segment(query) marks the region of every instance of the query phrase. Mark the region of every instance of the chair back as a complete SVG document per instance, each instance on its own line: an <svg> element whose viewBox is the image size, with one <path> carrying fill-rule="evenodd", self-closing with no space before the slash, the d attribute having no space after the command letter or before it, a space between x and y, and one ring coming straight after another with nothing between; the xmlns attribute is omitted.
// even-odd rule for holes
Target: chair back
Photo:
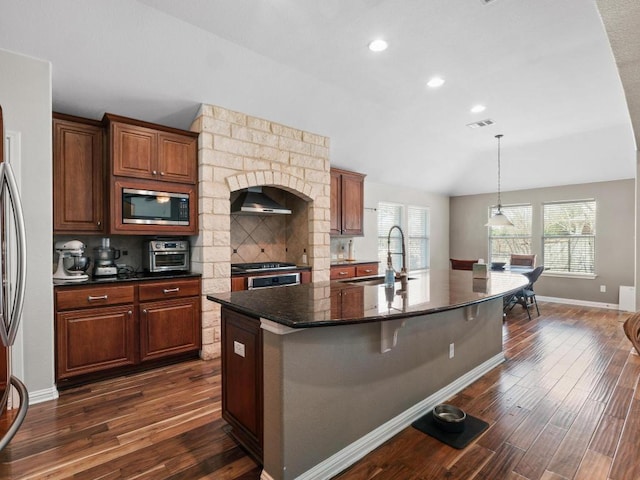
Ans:
<svg viewBox="0 0 640 480"><path fill-rule="evenodd" d="M533 285L537 280L542 273L544 269L544 266L540 266L535 268L532 272L524 273L525 276L529 279L529 283L528 288L532 288Z"/></svg>
<svg viewBox="0 0 640 480"><path fill-rule="evenodd" d="M510 258L510 264L513 266L524 266L535 267L536 259L536 254L512 254Z"/></svg>
<svg viewBox="0 0 640 480"><path fill-rule="evenodd" d="M473 264L478 262L478 260L469 260L455 259L451 258L450 260L451 264L451 268L454 270L473 270Z"/></svg>
<svg viewBox="0 0 640 480"><path fill-rule="evenodd" d="M640 312L636 312L625 321L623 325L624 332L631 342L636 351L640 355Z"/></svg>

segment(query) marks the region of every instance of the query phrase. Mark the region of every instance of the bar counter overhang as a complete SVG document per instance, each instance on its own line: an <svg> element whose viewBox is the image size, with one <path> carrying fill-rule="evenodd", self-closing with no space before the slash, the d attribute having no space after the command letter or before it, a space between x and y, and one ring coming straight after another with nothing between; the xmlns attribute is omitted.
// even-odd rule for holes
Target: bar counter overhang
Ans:
<svg viewBox="0 0 640 480"><path fill-rule="evenodd" d="M526 276L507 272L490 272L488 279L474 279L469 271L432 270L408 275L411 279L403 285L398 281L393 289L361 282L322 282L288 287L207 295L208 299L235 311L255 317L263 329L264 439L263 479L287 480L296 478L311 479L330 478L406 427L425 413L504 361L502 350L502 297L518 290L527 284ZM451 343L455 345L455 357L448 358Z"/></svg>

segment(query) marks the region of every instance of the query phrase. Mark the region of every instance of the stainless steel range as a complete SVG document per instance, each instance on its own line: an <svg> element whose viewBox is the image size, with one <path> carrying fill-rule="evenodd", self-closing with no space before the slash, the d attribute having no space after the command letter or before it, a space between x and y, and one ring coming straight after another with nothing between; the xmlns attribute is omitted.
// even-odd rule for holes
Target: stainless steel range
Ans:
<svg viewBox="0 0 640 480"><path fill-rule="evenodd" d="M232 274L253 274L247 277L247 288L250 290L254 289L296 285L300 283L300 272L286 272L286 270L291 270L297 268L296 264L284 262L256 262L252 263L231 264Z"/></svg>

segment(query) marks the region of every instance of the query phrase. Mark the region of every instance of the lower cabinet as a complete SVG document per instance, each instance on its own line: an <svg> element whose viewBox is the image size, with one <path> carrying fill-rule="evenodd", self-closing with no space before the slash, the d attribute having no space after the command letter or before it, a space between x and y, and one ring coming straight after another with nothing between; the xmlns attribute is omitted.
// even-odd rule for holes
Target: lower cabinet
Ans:
<svg viewBox="0 0 640 480"><path fill-rule="evenodd" d="M170 359L189 354L197 355L201 347L201 315L200 278L129 283L123 284L83 286L59 286L55 288L56 311L56 383L60 386L82 383L107 374L124 373L129 369L139 368L152 362Z"/></svg>
<svg viewBox="0 0 640 480"><path fill-rule="evenodd" d="M241 314L223 307L221 311L222 329L222 415L232 428L230 434L241 444L261 463L263 454L263 387L262 332L259 319Z"/></svg>
<svg viewBox="0 0 640 480"><path fill-rule="evenodd" d="M199 349L201 344L200 309L200 298L189 298L182 300L171 300L167 301L141 304L139 308L140 318L141 343L140 358L142 362L165 357L169 355L194 351Z"/></svg>
<svg viewBox="0 0 640 480"><path fill-rule="evenodd" d="M124 306L94 308L86 310L63 312L57 314L57 378L62 379L112 368L136 364L136 321L133 304Z"/></svg>

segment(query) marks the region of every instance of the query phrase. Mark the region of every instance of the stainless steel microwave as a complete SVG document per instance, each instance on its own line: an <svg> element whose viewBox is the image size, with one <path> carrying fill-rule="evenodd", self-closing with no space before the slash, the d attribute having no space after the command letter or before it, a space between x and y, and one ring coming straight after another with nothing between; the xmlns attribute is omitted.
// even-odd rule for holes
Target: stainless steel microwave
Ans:
<svg viewBox="0 0 640 480"><path fill-rule="evenodd" d="M161 225L189 226L190 214L190 197L188 193L167 192L126 188L122 188L122 224Z"/></svg>

